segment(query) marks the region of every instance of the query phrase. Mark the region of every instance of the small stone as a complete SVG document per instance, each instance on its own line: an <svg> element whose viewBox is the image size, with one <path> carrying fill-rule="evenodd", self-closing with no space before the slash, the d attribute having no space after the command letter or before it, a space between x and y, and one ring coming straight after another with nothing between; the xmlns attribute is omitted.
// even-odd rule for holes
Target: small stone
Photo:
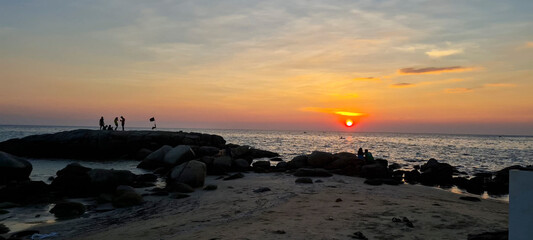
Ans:
<svg viewBox="0 0 533 240"><path fill-rule="evenodd" d="M358 231L359 232L352 233L354 234L350 236L355 239L367 240L369 239L365 236L364 235L364 234Z"/></svg>
<svg viewBox="0 0 533 240"><path fill-rule="evenodd" d="M341 198L337 198L335 202L342 202L343 200Z"/></svg>
<svg viewBox="0 0 533 240"><path fill-rule="evenodd" d="M303 177L301 178L297 178L295 181L295 183L301 183L308 184L312 184L313 182L311 178Z"/></svg>
<svg viewBox="0 0 533 240"><path fill-rule="evenodd" d="M245 176L241 173L237 173L232 175L231 175L223 179L224 180L232 180L242 178Z"/></svg>
<svg viewBox="0 0 533 240"><path fill-rule="evenodd" d="M204 187L204 190L209 191L216 190L218 188L217 185L206 185L208 186Z"/></svg>
<svg viewBox="0 0 533 240"><path fill-rule="evenodd" d="M459 199L467 201L475 202L479 202L482 200L476 197L462 196L464 197L460 197Z"/></svg>
<svg viewBox="0 0 533 240"><path fill-rule="evenodd" d="M180 193L172 193L174 194L170 194L169 197L175 199L180 199L190 197L188 194Z"/></svg>
<svg viewBox="0 0 533 240"><path fill-rule="evenodd" d="M259 188L252 191L255 193L260 193L264 192L271 191L271 189L267 187L261 187L263 188Z"/></svg>
<svg viewBox="0 0 533 240"><path fill-rule="evenodd" d="M276 234L283 234L287 233L283 230L277 230L273 232Z"/></svg>

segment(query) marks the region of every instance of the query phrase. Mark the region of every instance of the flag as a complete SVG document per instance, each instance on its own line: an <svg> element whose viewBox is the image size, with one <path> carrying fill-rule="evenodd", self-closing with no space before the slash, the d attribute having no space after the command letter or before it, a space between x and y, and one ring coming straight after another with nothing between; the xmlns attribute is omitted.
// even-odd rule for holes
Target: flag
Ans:
<svg viewBox="0 0 533 240"><path fill-rule="evenodd" d="M154 122L155 120L155 118L153 117L149 119L151 121L149 122Z"/></svg>

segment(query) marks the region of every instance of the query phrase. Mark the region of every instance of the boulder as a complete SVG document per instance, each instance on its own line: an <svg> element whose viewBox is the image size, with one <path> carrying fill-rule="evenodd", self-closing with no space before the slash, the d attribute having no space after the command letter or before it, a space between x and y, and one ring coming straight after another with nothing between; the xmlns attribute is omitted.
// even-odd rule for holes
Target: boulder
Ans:
<svg viewBox="0 0 533 240"><path fill-rule="evenodd" d="M357 155L356 155L352 153L344 152L340 152L342 153L337 153L333 155L334 159L333 161L325 166L325 169L342 169L355 164L357 160Z"/></svg>
<svg viewBox="0 0 533 240"><path fill-rule="evenodd" d="M301 155L296 157L295 157L290 161L286 164L288 164L287 167L289 169L294 169L303 168L307 166L308 166L307 161L308 161L308 157L305 155Z"/></svg>
<svg viewBox="0 0 533 240"><path fill-rule="evenodd" d="M216 172L225 172L230 170L232 165L232 158L228 156L223 156L219 157L216 157L213 161L213 170Z"/></svg>
<svg viewBox="0 0 533 240"><path fill-rule="evenodd" d="M329 177L334 176L326 170L324 169L315 169L299 168L294 174L294 176L301 177Z"/></svg>
<svg viewBox="0 0 533 240"><path fill-rule="evenodd" d="M172 147L168 145L164 145L157 150L148 155L137 167L139 168L146 169L155 169L163 166L164 159L167 152L168 153L171 149L172 151Z"/></svg>
<svg viewBox="0 0 533 240"><path fill-rule="evenodd" d="M437 185L453 185L453 177L454 167L446 163L440 163L434 159L430 159L428 162L421 167L422 173L420 177L420 182L424 185L432 186Z"/></svg>
<svg viewBox="0 0 533 240"><path fill-rule="evenodd" d="M466 186L466 191L473 194L477 194L480 195L484 193L485 189L485 178L483 177L475 177L470 179L469 179Z"/></svg>
<svg viewBox="0 0 533 240"><path fill-rule="evenodd" d="M250 151L251 147L249 146L239 146L232 148L228 148L231 149L232 156L236 158L245 158L245 156L247 156Z"/></svg>
<svg viewBox="0 0 533 240"><path fill-rule="evenodd" d="M66 202L58 202L50 211L50 213L53 213L55 217L60 218L75 218L81 216L86 210L86 206L81 203L64 201Z"/></svg>
<svg viewBox="0 0 533 240"><path fill-rule="evenodd" d="M189 185L194 188L199 187L203 187L206 175L206 166L203 162L192 160L177 166L172 169L167 180L167 183L184 183Z"/></svg>
<svg viewBox="0 0 533 240"><path fill-rule="evenodd" d="M272 164L268 161L257 161L253 163L252 166L255 169L260 168L265 169L269 169L271 165Z"/></svg>
<svg viewBox="0 0 533 240"><path fill-rule="evenodd" d="M182 183L173 183L168 185L167 184L166 190L170 192L191 193L194 192L194 189L190 186L188 184Z"/></svg>
<svg viewBox="0 0 533 240"><path fill-rule="evenodd" d="M32 166L31 163L23 159L4 152L0 152L0 185L6 184L11 181L17 181L28 180L30 174L32 170Z"/></svg>
<svg viewBox="0 0 533 240"><path fill-rule="evenodd" d="M146 148L140 148L142 149L138 150L134 157L134 158L138 160L142 160L144 159L154 151L152 151Z"/></svg>
<svg viewBox="0 0 533 240"><path fill-rule="evenodd" d="M283 170L288 168L288 163L286 162L278 162L276 165L276 169L278 169Z"/></svg>
<svg viewBox="0 0 533 240"><path fill-rule="evenodd" d="M143 200L143 197L135 191L132 187L122 185L117 187L113 197L112 204L113 206L118 208L127 207L138 205L142 204Z"/></svg>
<svg viewBox="0 0 533 240"><path fill-rule="evenodd" d="M136 180L137 176L129 171L127 170L119 170L97 169L93 169L89 171L88 170L87 174L90 180L91 188L95 192L101 193L102 192L112 192L120 185L131 185Z"/></svg>
<svg viewBox="0 0 533 240"><path fill-rule="evenodd" d="M248 161L244 159L240 158L239 159L235 159L232 164L237 170L246 170L250 168L250 165Z"/></svg>
<svg viewBox="0 0 533 240"><path fill-rule="evenodd" d="M408 172L405 172L404 175L404 179L407 183L414 184L418 183L420 180L420 172L416 169L413 170Z"/></svg>
<svg viewBox="0 0 533 240"><path fill-rule="evenodd" d="M381 164L377 163L372 163L374 164L367 164L362 166L361 169L360 176L368 179L379 178L388 178L388 171L387 167L386 167Z"/></svg>
<svg viewBox="0 0 533 240"><path fill-rule="evenodd" d="M330 163L334 161L333 154L325 152L317 151L313 151L308 157L307 162L310 166L315 167L324 167Z"/></svg>
<svg viewBox="0 0 533 240"><path fill-rule="evenodd" d="M468 185L469 180L467 178L463 177L456 177L452 179L454 185L461 189L465 189L469 186Z"/></svg>
<svg viewBox="0 0 533 240"><path fill-rule="evenodd" d="M50 201L49 190L50 189L48 185L42 181L25 181L23 182L17 182L9 184L5 187L0 189L0 202L13 202L21 204L40 203L45 203Z"/></svg>
<svg viewBox="0 0 533 240"><path fill-rule="evenodd" d="M175 166L187 161L192 160L195 155L190 146L186 145L178 145L167 152L164 157L163 161L165 165L170 166Z"/></svg>
<svg viewBox="0 0 533 240"><path fill-rule="evenodd" d="M202 146L198 148L197 154L200 156L214 156L218 154L220 150L219 148L210 146Z"/></svg>
<svg viewBox="0 0 533 240"><path fill-rule="evenodd" d="M69 197L87 197L93 195L90 188L91 184L91 181L87 172L92 169L82 166L77 163L71 163L64 168L60 170L56 173L57 177L53 180L50 186L51 190L57 192L61 195Z"/></svg>

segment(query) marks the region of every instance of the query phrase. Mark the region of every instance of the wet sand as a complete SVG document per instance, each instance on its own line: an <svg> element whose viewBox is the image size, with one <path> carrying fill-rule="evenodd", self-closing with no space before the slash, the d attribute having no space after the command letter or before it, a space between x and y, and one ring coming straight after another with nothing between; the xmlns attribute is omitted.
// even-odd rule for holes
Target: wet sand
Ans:
<svg viewBox="0 0 533 240"><path fill-rule="evenodd" d="M218 190L208 191L198 189L187 198L181 199L172 199L167 196L146 196L144 205L101 213L90 213L81 218L34 227L43 233L56 232L61 236L56 239L256 239L351 239L355 232L360 232L370 239L466 239L468 234L508 229L508 203L502 201L482 199L480 203L460 200L461 195L434 188L417 185L383 186L372 186L364 184L362 178L335 175L327 178L312 178L323 182L308 184L298 184L294 182L297 177L284 173L272 173L268 174L246 173L244 178L226 181L209 175L205 183L218 185ZM406 216L413 224L412 228L403 222L392 222L393 217L401 219ZM253 191L267 186L271 191L257 193Z"/></svg>

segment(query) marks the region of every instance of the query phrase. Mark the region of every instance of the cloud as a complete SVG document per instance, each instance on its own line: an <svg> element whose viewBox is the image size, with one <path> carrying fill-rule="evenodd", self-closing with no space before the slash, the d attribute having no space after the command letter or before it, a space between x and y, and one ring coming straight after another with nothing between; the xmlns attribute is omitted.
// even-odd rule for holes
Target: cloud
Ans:
<svg viewBox="0 0 533 240"><path fill-rule="evenodd" d="M310 107L306 107L299 110L309 112L315 112L333 114L345 116L363 116L367 115L364 113L354 112L341 110L336 108L324 108Z"/></svg>
<svg viewBox="0 0 533 240"><path fill-rule="evenodd" d="M380 79L381 78L371 77L357 77L359 78L355 78L352 80L359 81L379 81Z"/></svg>
<svg viewBox="0 0 533 240"><path fill-rule="evenodd" d="M515 84L503 83L490 83L488 84L483 85L486 87L513 87L517 86Z"/></svg>
<svg viewBox="0 0 533 240"><path fill-rule="evenodd" d="M413 68L403 68L398 70L399 74L405 75L412 74L438 74L446 72L458 72L471 71L475 69L468 67L456 66L452 66L450 67L435 67L417 68L419 69Z"/></svg>
<svg viewBox="0 0 533 240"><path fill-rule="evenodd" d="M449 88L444 90L445 93L453 93L451 94L460 93L464 93L471 92L474 90L471 88Z"/></svg>
<svg viewBox="0 0 533 240"><path fill-rule="evenodd" d="M426 53L429 57L434 58L438 58L453 55L463 53L463 49L457 49L441 50L437 50L433 49L435 50L427 51Z"/></svg>
<svg viewBox="0 0 533 240"><path fill-rule="evenodd" d="M397 83L395 84L390 85L391 88L402 88L413 87L416 85L412 83Z"/></svg>

